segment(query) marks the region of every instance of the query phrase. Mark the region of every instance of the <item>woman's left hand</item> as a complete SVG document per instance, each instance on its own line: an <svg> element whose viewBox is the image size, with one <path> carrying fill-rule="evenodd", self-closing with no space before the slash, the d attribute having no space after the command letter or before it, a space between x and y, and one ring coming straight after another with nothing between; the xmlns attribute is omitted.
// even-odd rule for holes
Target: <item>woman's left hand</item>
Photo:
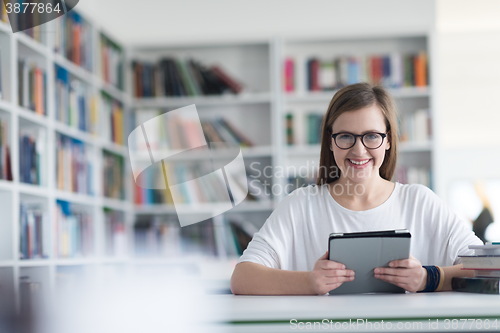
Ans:
<svg viewBox="0 0 500 333"><path fill-rule="evenodd" d="M391 283L404 289L410 292L416 292L426 289L427 273L426 269L422 267L420 261L410 255L409 259L396 260L389 262L389 268L385 267L379 267L374 269L375 278Z"/></svg>

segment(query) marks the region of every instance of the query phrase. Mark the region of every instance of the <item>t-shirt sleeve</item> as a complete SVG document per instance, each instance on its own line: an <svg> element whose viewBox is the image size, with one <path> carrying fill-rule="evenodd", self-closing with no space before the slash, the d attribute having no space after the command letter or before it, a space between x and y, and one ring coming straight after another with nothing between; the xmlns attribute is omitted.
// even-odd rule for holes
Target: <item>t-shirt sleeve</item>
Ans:
<svg viewBox="0 0 500 333"><path fill-rule="evenodd" d="M294 191L279 203L277 207L266 221L260 230L256 233L246 249L243 253L238 262L254 262L272 268L282 269L283 263L288 261L288 257L290 253L289 249L292 245L293 221L295 217L294 211L294 207L301 204L300 200L297 196L297 191Z"/></svg>
<svg viewBox="0 0 500 333"><path fill-rule="evenodd" d="M481 240L475 235L470 226L464 221L441 199L433 192L429 189L425 188L426 194L425 193L426 200L430 206L429 211L434 215L430 218L436 223L434 231L439 238L443 245L442 247L436 246L436 251L444 250L441 257L445 263L434 263L437 264L455 265L460 263L459 255L470 254L474 254L467 246L474 244L483 244Z"/></svg>

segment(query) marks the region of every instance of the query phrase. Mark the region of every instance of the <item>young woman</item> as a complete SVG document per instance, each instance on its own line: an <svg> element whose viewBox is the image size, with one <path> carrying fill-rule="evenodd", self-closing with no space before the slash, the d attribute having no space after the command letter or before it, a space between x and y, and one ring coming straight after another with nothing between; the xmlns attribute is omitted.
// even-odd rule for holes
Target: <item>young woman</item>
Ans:
<svg viewBox="0 0 500 333"><path fill-rule="evenodd" d="M231 288L234 294L324 294L355 278L355 273L340 263L328 260L327 246L329 234L333 232L354 232L397 229L408 229L411 233L411 259L392 261L387 268L378 268L374 270L375 277L401 287L409 292L444 290L451 290L451 277L468 275L458 262L458 254L469 252L468 244L483 244L473 233L431 190L421 185L406 185L390 182L396 166L398 137L397 118L393 101L383 88L361 83L345 87L336 93L329 105L323 124L319 176L316 185L301 188L294 191L281 202L252 240L236 266L231 279Z"/></svg>

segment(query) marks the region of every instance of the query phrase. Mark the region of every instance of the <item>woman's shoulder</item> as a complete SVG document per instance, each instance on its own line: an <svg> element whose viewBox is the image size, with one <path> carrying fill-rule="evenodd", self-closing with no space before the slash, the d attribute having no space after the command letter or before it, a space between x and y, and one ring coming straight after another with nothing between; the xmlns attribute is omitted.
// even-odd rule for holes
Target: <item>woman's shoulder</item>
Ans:
<svg viewBox="0 0 500 333"><path fill-rule="evenodd" d="M396 183L398 190L399 197L403 197L407 199L414 200L424 200L422 199L430 200L434 200L438 198L436 194L428 187L424 185L420 184L406 184Z"/></svg>

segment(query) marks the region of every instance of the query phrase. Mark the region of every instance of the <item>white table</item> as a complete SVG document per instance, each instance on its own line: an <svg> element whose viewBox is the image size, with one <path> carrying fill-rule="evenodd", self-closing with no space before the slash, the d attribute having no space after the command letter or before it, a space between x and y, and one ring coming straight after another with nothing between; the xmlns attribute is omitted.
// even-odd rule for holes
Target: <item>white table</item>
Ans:
<svg viewBox="0 0 500 333"><path fill-rule="evenodd" d="M453 331L479 331L483 330L500 331L500 296L452 292L441 292L439 293L357 295L315 296L250 296L216 295L207 298L206 304L212 308L211 319L225 332L262 332L315 331L379 332L386 331L448 332Z"/></svg>

